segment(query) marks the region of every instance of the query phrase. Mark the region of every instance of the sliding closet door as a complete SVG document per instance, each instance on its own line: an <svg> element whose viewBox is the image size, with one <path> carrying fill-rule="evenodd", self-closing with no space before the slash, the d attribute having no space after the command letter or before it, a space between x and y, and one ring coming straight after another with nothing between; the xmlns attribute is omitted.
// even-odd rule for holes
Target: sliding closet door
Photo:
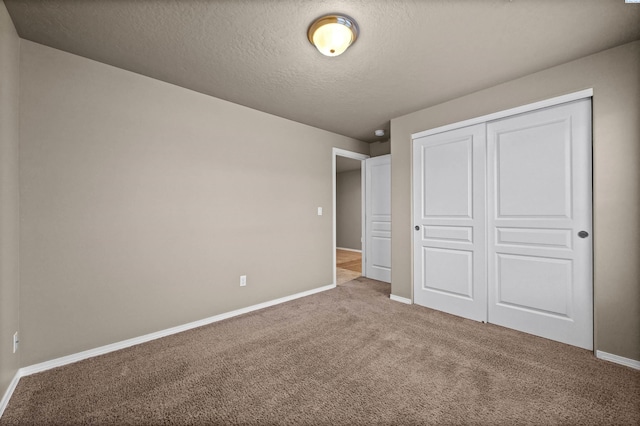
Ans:
<svg viewBox="0 0 640 426"><path fill-rule="evenodd" d="M591 104L589 99L487 123L488 159L488 314L489 322L592 350L593 344L591 161Z"/></svg>
<svg viewBox="0 0 640 426"><path fill-rule="evenodd" d="M481 124L421 138L414 141L413 155L414 205L414 303L453 314L480 321L486 321L487 313L486 298L485 189L485 125Z"/></svg>

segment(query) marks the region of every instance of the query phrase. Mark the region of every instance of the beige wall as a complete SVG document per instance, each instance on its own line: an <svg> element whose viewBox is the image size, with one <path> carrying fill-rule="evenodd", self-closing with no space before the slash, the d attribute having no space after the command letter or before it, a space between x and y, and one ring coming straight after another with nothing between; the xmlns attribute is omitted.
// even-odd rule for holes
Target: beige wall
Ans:
<svg viewBox="0 0 640 426"><path fill-rule="evenodd" d="M383 141L381 142L374 142L370 144L370 151L369 155L372 157L380 156L390 154L391 152L390 145L390 141Z"/></svg>
<svg viewBox="0 0 640 426"><path fill-rule="evenodd" d="M19 214L18 170L19 90L19 74L20 40L5 7L4 3L0 1L0 399L20 366L20 352L13 354L12 336L14 332L19 330Z"/></svg>
<svg viewBox="0 0 640 426"><path fill-rule="evenodd" d="M322 286L332 284L332 146L368 154L368 144L263 113L27 41L22 41L20 126L21 232L22 285L21 320L23 349L22 362L25 366ZM239 288L239 275L247 274L248 286ZM317 216L318 206L324 206L325 216Z"/></svg>
<svg viewBox="0 0 640 426"><path fill-rule="evenodd" d="M391 121L392 181L392 223L394 234L392 245L392 294L404 297L412 297L411 244L411 134L428 129L589 88L594 90L593 102L594 254L595 349L640 361L640 40L478 92L395 119Z"/></svg>
<svg viewBox="0 0 640 426"><path fill-rule="evenodd" d="M362 210L361 181L362 179L361 170L355 170L351 171L338 173L336 180L336 235L337 247L362 250Z"/></svg>

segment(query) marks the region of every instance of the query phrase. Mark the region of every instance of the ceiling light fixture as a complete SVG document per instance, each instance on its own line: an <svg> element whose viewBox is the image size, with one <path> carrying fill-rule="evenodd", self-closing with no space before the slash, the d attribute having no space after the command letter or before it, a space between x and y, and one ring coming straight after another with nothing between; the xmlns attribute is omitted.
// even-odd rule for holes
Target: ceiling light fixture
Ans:
<svg viewBox="0 0 640 426"><path fill-rule="evenodd" d="M356 40L359 31L356 21L349 17L344 15L325 15L315 20L310 26L308 30L308 39L324 56L337 56L341 54Z"/></svg>
<svg viewBox="0 0 640 426"><path fill-rule="evenodd" d="M374 135L380 137L384 136L385 132L384 130L380 129L379 130L375 130L374 134L376 134Z"/></svg>

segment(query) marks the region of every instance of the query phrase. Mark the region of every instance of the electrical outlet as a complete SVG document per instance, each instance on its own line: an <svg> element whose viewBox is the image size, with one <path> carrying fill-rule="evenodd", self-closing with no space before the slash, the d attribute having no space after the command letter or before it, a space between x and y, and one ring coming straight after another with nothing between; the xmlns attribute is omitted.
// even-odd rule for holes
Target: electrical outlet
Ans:
<svg viewBox="0 0 640 426"><path fill-rule="evenodd" d="M240 286L246 286L247 282L247 276L245 275L241 275L240 278Z"/></svg>
<svg viewBox="0 0 640 426"><path fill-rule="evenodd" d="M15 332L13 336L13 353L16 353L18 349L19 339L18 332Z"/></svg>

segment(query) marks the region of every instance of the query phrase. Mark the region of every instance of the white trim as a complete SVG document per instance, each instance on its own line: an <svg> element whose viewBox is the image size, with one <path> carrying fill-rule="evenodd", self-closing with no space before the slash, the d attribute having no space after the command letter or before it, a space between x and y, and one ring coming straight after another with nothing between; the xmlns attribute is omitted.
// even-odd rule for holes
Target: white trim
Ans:
<svg viewBox="0 0 640 426"><path fill-rule="evenodd" d="M593 88L580 91L548 99L513 108L478 117L446 125L412 134L412 140L423 137L451 130L500 119L511 116L528 112L569 102L581 99L588 98L593 96Z"/></svg>
<svg viewBox="0 0 640 426"><path fill-rule="evenodd" d="M622 365L638 370L640 370L640 361L627 358L612 354L597 350L596 353L596 357L600 359L608 361Z"/></svg>
<svg viewBox="0 0 640 426"><path fill-rule="evenodd" d="M349 248L340 247L336 247L336 250L342 250L346 251L362 253L362 250L353 249Z"/></svg>
<svg viewBox="0 0 640 426"><path fill-rule="evenodd" d="M410 305L413 304L411 299L398 296L391 294L390 297L391 300L402 303Z"/></svg>
<svg viewBox="0 0 640 426"><path fill-rule="evenodd" d="M336 288L335 283L325 286L302 292L265 302L207 318L167 329L107 345L33 365L20 369L20 376L26 376L69 364L89 358L108 353L185 331L244 314L293 300L331 289Z"/></svg>
<svg viewBox="0 0 640 426"><path fill-rule="evenodd" d="M0 401L0 418L1 418L8 404L13 393L16 388L19 381L22 376L21 373L21 369L16 372L16 373L9 385L2 398Z"/></svg>
<svg viewBox="0 0 640 426"><path fill-rule="evenodd" d="M336 251L337 247L336 203L336 157L339 156L350 158L362 161L370 157L369 155L354 152L334 147L332 150L332 212L333 216L332 221L333 245L333 284L336 285L337 281ZM363 192L362 207L363 237L364 235L364 187L365 183L364 174L364 168L361 164L361 189ZM365 254L363 249L363 254L362 258L364 259ZM364 240L362 246L364 249ZM364 276L364 269L362 273Z"/></svg>

